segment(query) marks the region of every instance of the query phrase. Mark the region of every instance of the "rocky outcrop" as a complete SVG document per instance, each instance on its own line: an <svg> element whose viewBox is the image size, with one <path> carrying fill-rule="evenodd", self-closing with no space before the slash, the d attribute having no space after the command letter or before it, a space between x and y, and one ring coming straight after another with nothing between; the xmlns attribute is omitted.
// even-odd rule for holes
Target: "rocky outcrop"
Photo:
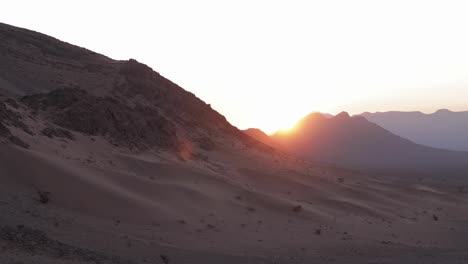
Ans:
<svg viewBox="0 0 468 264"><path fill-rule="evenodd" d="M54 137L66 139L73 140L74 138L73 134L69 131L58 127L52 127L50 126L45 128L40 132L44 135L50 138L56 138Z"/></svg>
<svg viewBox="0 0 468 264"><path fill-rule="evenodd" d="M19 128L29 134L32 134L28 127L22 122L22 117L18 114L10 110L7 106L8 104L12 107L18 107L17 102L11 99L4 100L0 100L0 140L2 139L24 148L28 148L30 146L19 138L12 134L8 126L11 126Z"/></svg>
<svg viewBox="0 0 468 264"><path fill-rule="evenodd" d="M177 149L178 143L176 130L173 124L159 113L156 109L142 106L136 106L132 108L110 97L98 97L90 94L85 91L77 89L61 89L45 94L39 94L22 98L21 102L28 106L35 115L43 115L49 120L58 126L89 135L106 137L114 144L120 146L133 148L137 148L141 150L153 147L159 147L171 149Z"/></svg>

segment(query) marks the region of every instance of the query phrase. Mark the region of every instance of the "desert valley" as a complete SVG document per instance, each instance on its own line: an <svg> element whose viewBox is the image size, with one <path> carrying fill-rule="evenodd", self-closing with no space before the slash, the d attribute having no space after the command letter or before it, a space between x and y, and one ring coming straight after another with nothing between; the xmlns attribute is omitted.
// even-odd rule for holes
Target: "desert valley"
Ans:
<svg viewBox="0 0 468 264"><path fill-rule="evenodd" d="M399 126L378 114L350 115L344 112L334 116L312 113L299 121L293 130L268 135L258 129L239 130L208 104L144 64L133 59L120 61L33 31L0 23L0 263L181 263L247 263L409 263L468 263L468 155L463 132L457 141L443 142L430 136L420 138L412 128Z"/></svg>

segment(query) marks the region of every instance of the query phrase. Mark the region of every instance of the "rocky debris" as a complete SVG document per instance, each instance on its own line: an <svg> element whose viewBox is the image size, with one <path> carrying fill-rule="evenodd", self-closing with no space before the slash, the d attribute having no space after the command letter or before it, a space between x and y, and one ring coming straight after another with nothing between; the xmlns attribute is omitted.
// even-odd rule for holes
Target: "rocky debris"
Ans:
<svg viewBox="0 0 468 264"><path fill-rule="evenodd" d="M38 192L39 202L43 204L47 204L48 203L50 199L49 197L51 193L50 192L38 190Z"/></svg>
<svg viewBox="0 0 468 264"><path fill-rule="evenodd" d="M204 137L197 140L197 141L200 148L205 150L210 151L215 149L215 144L210 138Z"/></svg>
<svg viewBox="0 0 468 264"><path fill-rule="evenodd" d="M165 255L160 255L160 257L164 264L168 264L169 262L169 258Z"/></svg>
<svg viewBox="0 0 468 264"><path fill-rule="evenodd" d="M302 207L301 205L296 205L298 206L294 206L293 209L294 212L301 212L303 208Z"/></svg>
<svg viewBox="0 0 468 264"><path fill-rule="evenodd" d="M19 128L29 134L33 134L28 128L22 121L22 117L18 114L8 109L7 104L13 107L18 107L17 103L12 99L8 99L0 102L0 138L3 138L12 143L16 145L24 148L28 148L30 146L19 138L11 134L10 129L6 126L11 126Z"/></svg>
<svg viewBox="0 0 468 264"><path fill-rule="evenodd" d="M342 236L342 240L352 240L353 236L352 238L352 234L351 236L348 232L343 232Z"/></svg>
<svg viewBox="0 0 468 264"><path fill-rule="evenodd" d="M11 98L7 98L5 101L5 103L14 108L15 109L19 109L20 107L16 100L15 100Z"/></svg>
<svg viewBox="0 0 468 264"><path fill-rule="evenodd" d="M18 249L25 251L33 255L46 255L55 258L62 259L75 260L81 262L99 263L103 264L118 263L136 263L131 261L122 259L114 256L108 256L98 252L80 248L65 244L59 241L49 238L45 232L24 226L19 224L16 228L8 226L4 226L0 227L0 240L7 242L7 243L3 250Z"/></svg>
<svg viewBox="0 0 468 264"><path fill-rule="evenodd" d="M465 186L459 186L458 189L459 193L463 194L468 192L468 188Z"/></svg>
<svg viewBox="0 0 468 264"><path fill-rule="evenodd" d="M29 148L29 144L27 144L27 143L23 141L19 138L15 136L12 135L8 137L9 141L15 145L16 145L23 148L27 149Z"/></svg>
<svg viewBox="0 0 468 264"><path fill-rule="evenodd" d="M315 234L320 236L322 234L322 230L320 229L316 229L315 232Z"/></svg>
<svg viewBox="0 0 468 264"><path fill-rule="evenodd" d="M160 114L157 109L143 106L136 106L132 108L111 97L98 97L90 94L83 90L77 89L60 89L48 93L24 97L20 100L28 106L37 114L41 111L56 125L92 136L103 136L108 138L110 142L116 145L144 150L153 147L158 147L170 149L178 149L179 143L176 134L176 128L170 121Z"/></svg>
<svg viewBox="0 0 468 264"><path fill-rule="evenodd" d="M75 139L73 135L70 131L61 128L55 127L46 127L40 132L44 135L50 138L55 138L53 137L62 138L73 140Z"/></svg>
<svg viewBox="0 0 468 264"><path fill-rule="evenodd" d="M31 134L31 133L25 124L21 121L23 119L22 118L19 114L8 109L7 105L11 106L15 108L15 106L18 107L18 104L13 99L9 98L9 100L0 101L0 122L11 125L12 126L17 127Z"/></svg>

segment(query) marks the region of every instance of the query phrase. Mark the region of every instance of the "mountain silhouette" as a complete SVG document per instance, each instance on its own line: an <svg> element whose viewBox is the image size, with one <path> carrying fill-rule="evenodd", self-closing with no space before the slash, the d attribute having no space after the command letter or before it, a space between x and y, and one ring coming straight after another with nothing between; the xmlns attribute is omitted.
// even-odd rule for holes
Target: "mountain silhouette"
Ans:
<svg viewBox="0 0 468 264"><path fill-rule="evenodd" d="M177 151L181 149L191 149L194 145L209 150L220 144L229 145L223 139L231 140L250 146L265 147L230 124L224 117L194 95L159 74L146 65L132 59L125 61L117 61L93 52L33 31L0 24L0 70L0 93L4 98L4 104L16 107L38 123L47 123L54 129L66 129L94 136L103 136L116 145L142 150L161 147ZM25 118L4 105L0 109L0 136L16 143L20 142L18 137L11 135L6 126L18 127L29 133L34 128L28 128Z"/></svg>
<svg viewBox="0 0 468 264"><path fill-rule="evenodd" d="M446 109L442 109L430 114L426 114L419 112L398 112L396 111L371 113L367 112L359 114L372 122L396 134L409 139L416 143L433 147L461 151L468 151L468 111L460 112L454 112Z"/></svg>
<svg viewBox="0 0 468 264"><path fill-rule="evenodd" d="M278 132L272 136L273 141L281 146L286 150L307 159L316 160L333 163L343 166L359 168L431 168L468 167L468 153L444 150L423 146L394 134L360 116L350 117L348 113L343 112L331 118L327 118L320 114L314 112L300 120L294 130L286 133Z"/></svg>
<svg viewBox="0 0 468 264"><path fill-rule="evenodd" d="M243 132L255 139L265 144L266 145L278 148L281 147L276 144L276 143L270 136L261 130L257 128L251 128L243 130Z"/></svg>

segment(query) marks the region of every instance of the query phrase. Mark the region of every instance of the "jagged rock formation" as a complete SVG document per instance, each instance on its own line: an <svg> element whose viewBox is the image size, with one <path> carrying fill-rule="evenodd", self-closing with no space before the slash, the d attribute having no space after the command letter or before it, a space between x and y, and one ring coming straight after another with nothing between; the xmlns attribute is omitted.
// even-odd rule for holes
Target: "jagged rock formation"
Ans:
<svg viewBox="0 0 468 264"><path fill-rule="evenodd" d="M11 99L4 99L0 98L0 143L3 137L3 141L10 142L14 144L24 148L29 148L28 144L24 142L19 138L11 133L8 127L9 126L15 127L21 129L28 134L32 134L28 127L21 121L22 119L20 115L9 109L19 107L15 100Z"/></svg>
<svg viewBox="0 0 468 264"><path fill-rule="evenodd" d="M110 139L112 143L120 146L135 147L142 149L153 147L177 148L179 143L176 137L176 133L174 125L161 115L156 109L142 106L135 106L133 109L110 97L96 97L82 90L76 89L61 89L44 94L22 97L21 102L28 106L36 115L45 116L58 126L89 135L106 137Z"/></svg>

